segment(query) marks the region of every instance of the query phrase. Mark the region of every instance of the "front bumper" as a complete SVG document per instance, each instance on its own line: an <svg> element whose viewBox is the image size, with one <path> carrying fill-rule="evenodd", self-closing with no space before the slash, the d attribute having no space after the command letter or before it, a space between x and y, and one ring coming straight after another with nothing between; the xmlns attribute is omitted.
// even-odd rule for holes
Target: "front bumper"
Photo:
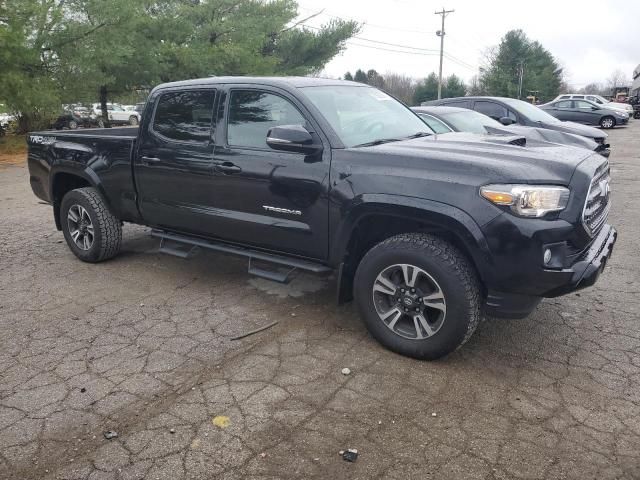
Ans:
<svg viewBox="0 0 640 480"><path fill-rule="evenodd" d="M617 231L611 225L604 225L596 238L589 248L587 249L571 267L572 275L568 284L554 289L544 295L546 297L556 297L584 288L594 285L605 267L612 254L615 243L617 239Z"/></svg>
<svg viewBox="0 0 640 480"><path fill-rule="evenodd" d="M555 268L547 268L532 263L520 262L517 270L509 270L508 277L498 274L501 278L487 285L488 289L485 306L488 315L499 317L520 318L527 316L544 297L550 298L560 296L595 284L611 256L617 237L617 232L612 226L604 224L597 235L582 252L562 257L568 263ZM565 256L567 250L562 241L552 244L545 241L538 245L538 249L559 246L558 252ZM504 263L502 272L507 271L508 267Z"/></svg>

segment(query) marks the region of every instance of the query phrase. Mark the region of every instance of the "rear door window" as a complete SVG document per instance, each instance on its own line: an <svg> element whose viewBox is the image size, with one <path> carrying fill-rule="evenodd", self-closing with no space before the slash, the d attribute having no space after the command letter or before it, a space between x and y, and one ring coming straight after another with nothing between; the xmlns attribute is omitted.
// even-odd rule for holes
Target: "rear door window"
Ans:
<svg viewBox="0 0 640 480"><path fill-rule="evenodd" d="M573 102L569 100L567 100L565 101L556 102L555 104L552 105L556 108L563 109L570 109L572 108L572 104Z"/></svg>
<svg viewBox="0 0 640 480"><path fill-rule="evenodd" d="M439 104L440 105L452 106L454 107L471 109L471 102L468 100L454 100L452 101L446 101Z"/></svg>
<svg viewBox="0 0 640 480"><path fill-rule="evenodd" d="M194 90L190 91L179 91L162 94L158 101L152 126L153 131L170 140L189 142L208 142L212 138L213 120L213 109L215 97L215 90Z"/></svg>

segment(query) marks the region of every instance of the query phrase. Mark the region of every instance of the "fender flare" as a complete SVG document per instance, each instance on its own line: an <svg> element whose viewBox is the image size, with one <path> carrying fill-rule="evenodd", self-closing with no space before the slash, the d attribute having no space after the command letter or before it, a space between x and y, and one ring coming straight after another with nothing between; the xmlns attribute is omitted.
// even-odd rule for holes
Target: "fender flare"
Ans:
<svg viewBox="0 0 640 480"><path fill-rule="evenodd" d="M344 262L348 252L348 246L354 232L360 223L368 217L376 215L383 215L421 222L454 235L458 241L462 243L470 257L483 284L485 280L483 273L491 266L491 253L486 239L479 226L470 215L458 208L451 205L436 201L407 196L384 194L365 194L357 198L345 212L334 236L333 247L330 253L329 264L338 268L338 298L344 298L341 291L345 273Z"/></svg>
<svg viewBox="0 0 640 480"><path fill-rule="evenodd" d="M54 212L54 218L57 229L61 229L60 213L59 208L62 199L58 199L54 197L54 185L59 174L67 174L75 176L84 180L91 186L97 189L103 198L108 203L108 198L105 192L102 182L96 173L88 167L81 168L58 164L56 164L50 169L49 193Z"/></svg>

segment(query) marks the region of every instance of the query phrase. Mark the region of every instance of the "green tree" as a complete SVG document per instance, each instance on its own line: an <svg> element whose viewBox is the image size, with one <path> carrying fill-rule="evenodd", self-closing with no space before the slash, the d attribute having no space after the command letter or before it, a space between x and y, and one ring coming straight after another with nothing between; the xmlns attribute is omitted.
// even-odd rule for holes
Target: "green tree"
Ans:
<svg viewBox="0 0 640 480"><path fill-rule="evenodd" d="M561 87L563 74L562 69L552 55L539 42L530 40L522 30L513 30L506 33L498 47L488 58L488 64L480 76L480 83L488 95L518 97L520 77L522 73L522 97L526 97L528 91L537 90L542 101L547 101L557 96Z"/></svg>
<svg viewBox="0 0 640 480"><path fill-rule="evenodd" d="M0 95L12 111L19 113L23 129L31 128L37 119L51 114L63 102L97 100L99 91L101 101L106 104L107 98L150 87L158 82L214 75L304 75L316 73L345 46L345 41L357 32L359 26L353 21L334 20L318 29L310 30L293 22L297 15L297 3L292 0L158 0L0 0Z"/></svg>
<svg viewBox="0 0 640 480"><path fill-rule="evenodd" d="M443 90L442 95L443 98L449 98L465 96L466 92L466 87L462 80L454 74L453 74L446 78L446 81L443 86Z"/></svg>
<svg viewBox="0 0 640 480"><path fill-rule="evenodd" d="M438 78L436 74L432 72L424 79L417 84L413 97L413 102L415 105L419 105L423 102L437 99L438 83Z"/></svg>
<svg viewBox="0 0 640 480"><path fill-rule="evenodd" d="M367 75L363 70L359 69L355 72L354 79L353 77L354 81L362 83L367 83L368 79Z"/></svg>
<svg viewBox="0 0 640 480"><path fill-rule="evenodd" d="M349 71L344 75L343 79L346 80L353 81L353 77L351 73Z"/></svg>
<svg viewBox="0 0 640 480"><path fill-rule="evenodd" d="M366 83L370 85L374 86L378 88L384 88L384 77L379 74L375 69L372 69L368 70L366 75L367 79Z"/></svg>

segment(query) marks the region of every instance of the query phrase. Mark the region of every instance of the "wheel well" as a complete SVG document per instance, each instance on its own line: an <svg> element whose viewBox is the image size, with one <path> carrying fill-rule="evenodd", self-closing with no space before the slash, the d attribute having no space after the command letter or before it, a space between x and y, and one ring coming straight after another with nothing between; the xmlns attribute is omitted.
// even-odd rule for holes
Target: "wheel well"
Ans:
<svg viewBox="0 0 640 480"><path fill-rule="evenodd" d="M59 208L64 197L69 191L79 188L87 187L92 185L87 180L82 177L73 174L65 173L57 173L54 178L52 188L52 199L54 210L54 215L56 226L59 230L61 229Z"/></svg>
<svg viewBox="0 0 640 480"><path fill-rule="evenodd" d="M339 284L338 302L343 303L352 299L353 281L357 267L366 253L377 244L395 235L406 233L428 233L438 237L452 244L465 255L478 275L477 268L468 247L455 233L441 226L429 222L382 214L368 215L359 222L352 232L348 243L341 270L342 277Z"/></svg>

